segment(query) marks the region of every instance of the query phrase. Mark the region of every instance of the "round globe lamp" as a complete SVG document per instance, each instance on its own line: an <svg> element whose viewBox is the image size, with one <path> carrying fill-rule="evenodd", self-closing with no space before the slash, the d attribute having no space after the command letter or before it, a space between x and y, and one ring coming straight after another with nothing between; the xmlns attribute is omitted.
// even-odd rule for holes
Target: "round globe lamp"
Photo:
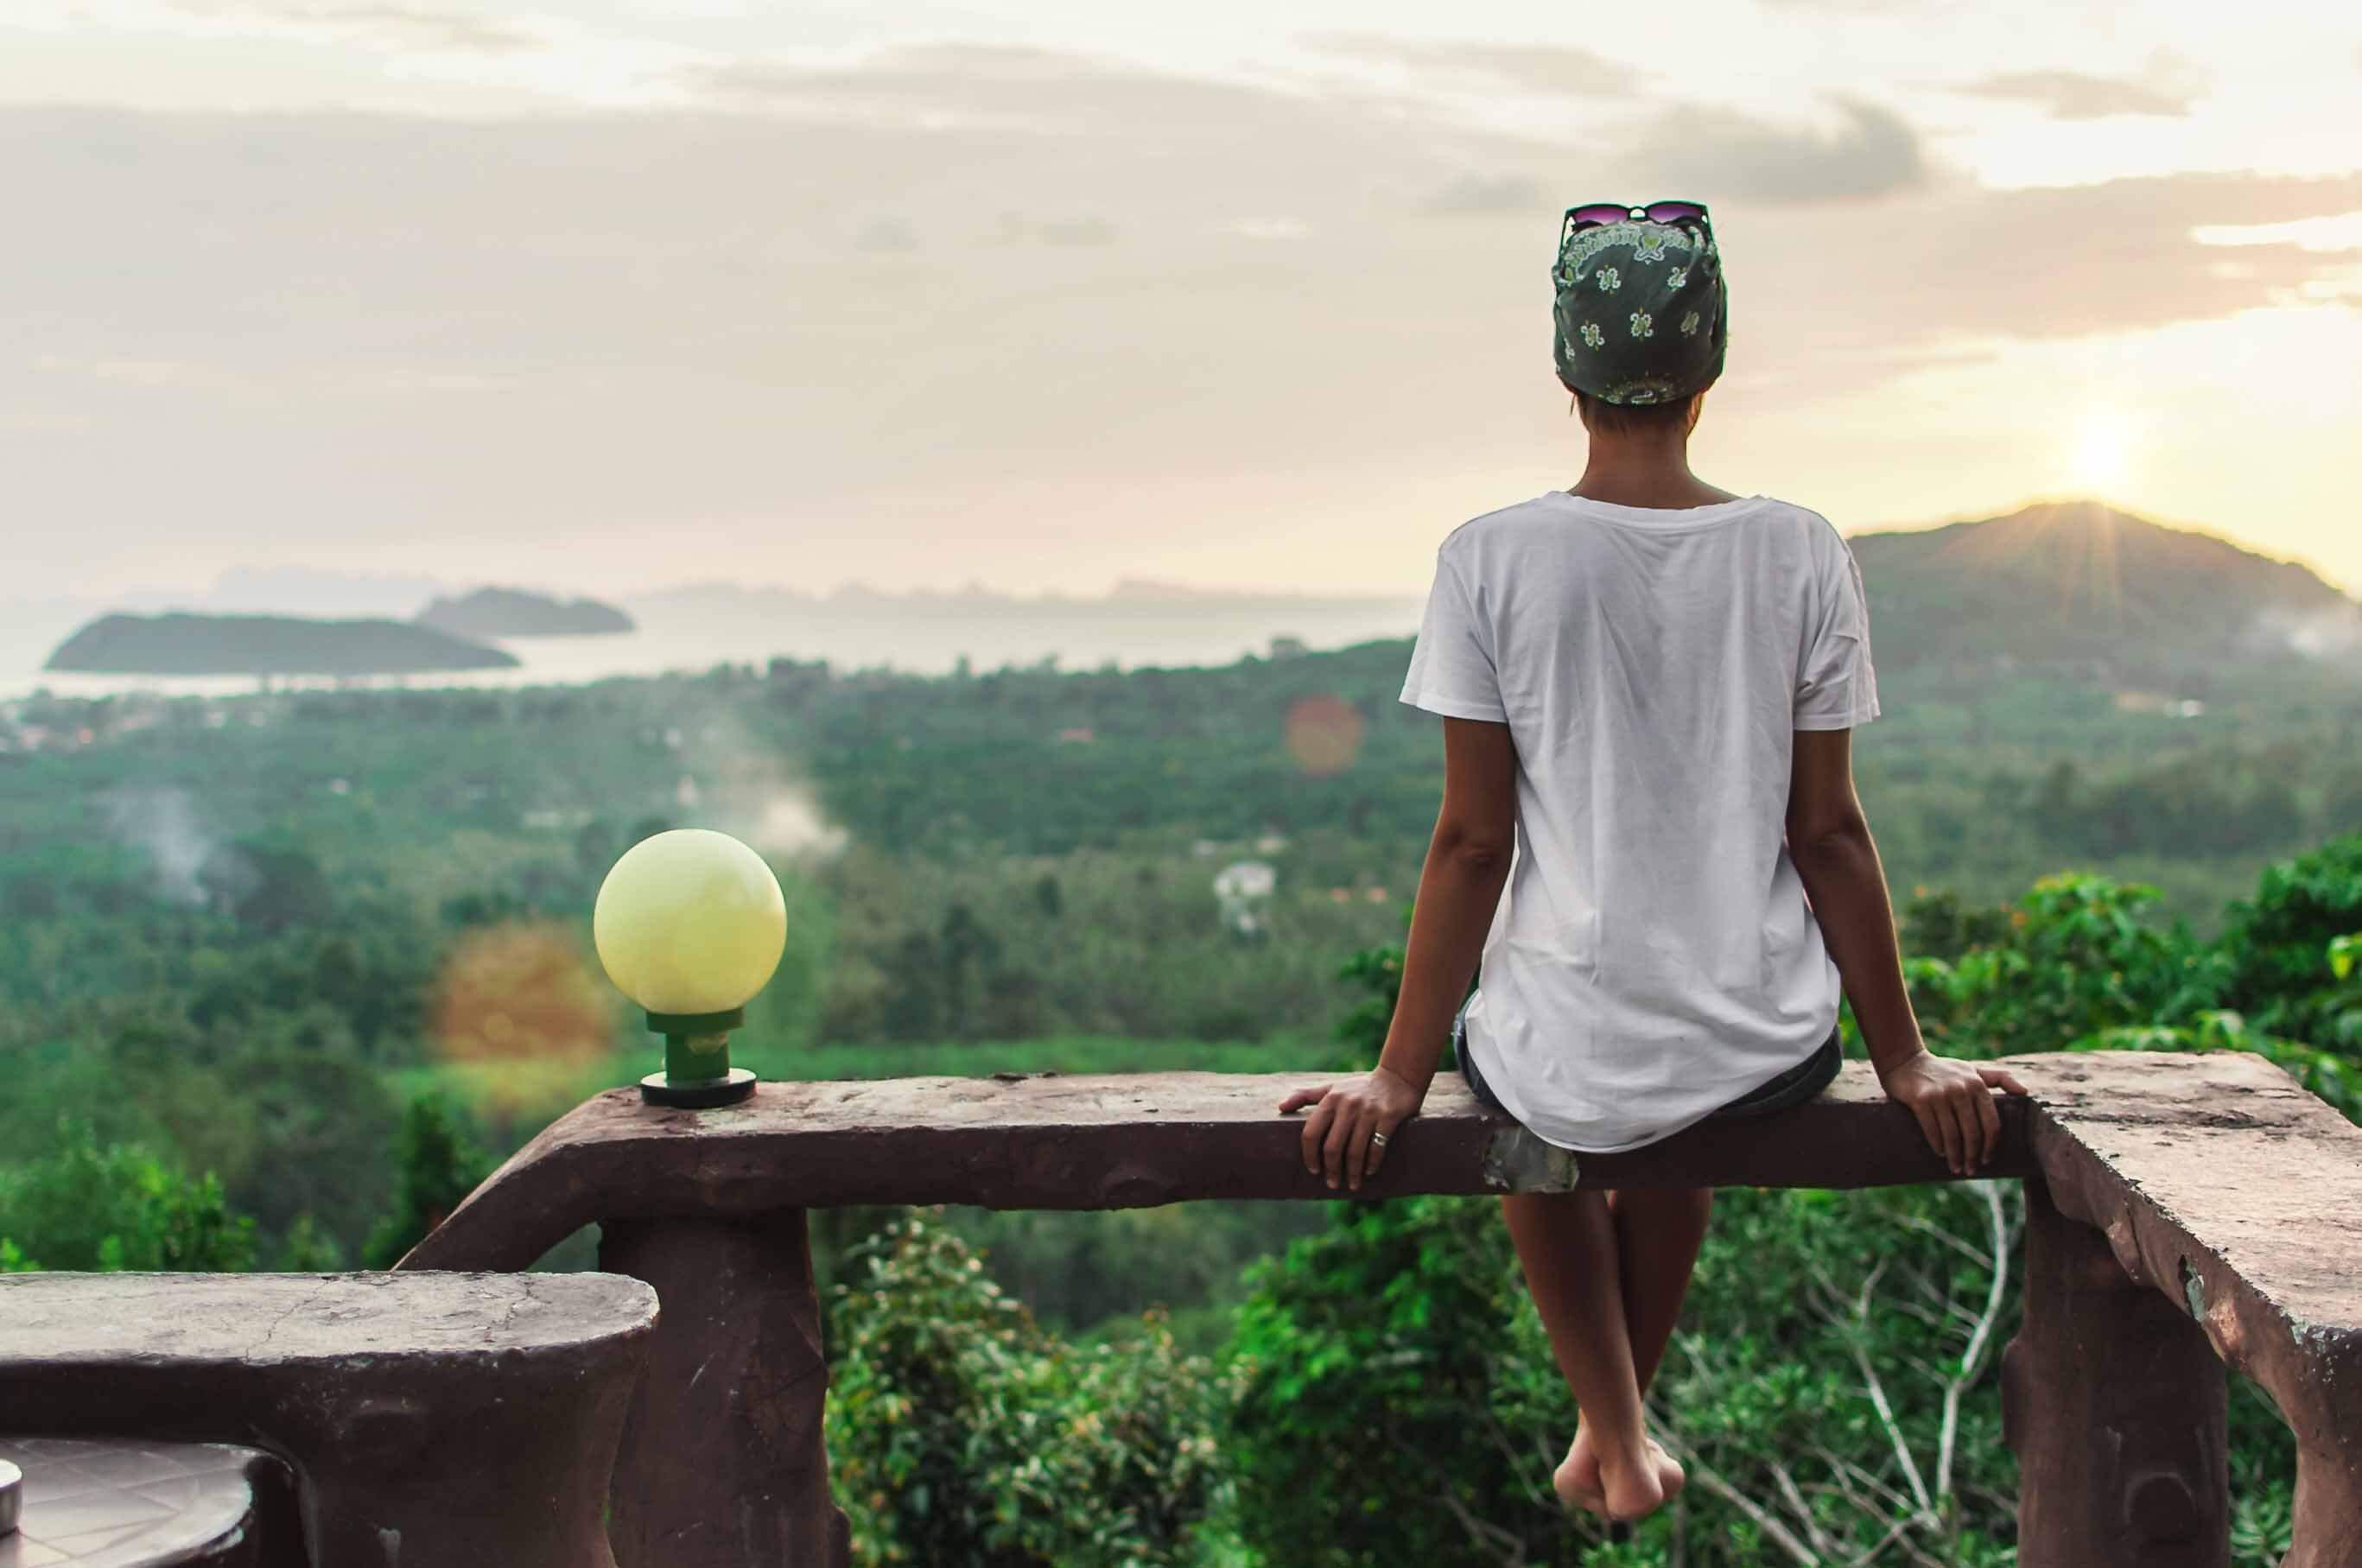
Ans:
<svg viewBox="0 0 2362 1568"><path fill-rule="evenodd" d="M769 981L784 950L786 924L784 899L777 879L762 857L737 839L717 832L692 828L657 834L631 847L611 868L597 896L592 923L595 947L611 981L646 1012L648 1028L667 1040L665 1070L640 1080L645 1102L675 1107L704 1108L734 1103L752 1094L756 1075L730 1065L727 1035L745 1021L745 1005Z"/></svg>

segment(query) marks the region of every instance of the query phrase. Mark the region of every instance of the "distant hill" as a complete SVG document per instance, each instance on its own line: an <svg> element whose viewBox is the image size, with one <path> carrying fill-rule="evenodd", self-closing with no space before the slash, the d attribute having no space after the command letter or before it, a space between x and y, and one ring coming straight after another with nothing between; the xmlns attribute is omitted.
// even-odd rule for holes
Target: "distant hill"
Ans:
<svg viewBox="0 0 2362 1568"><path fill-rule="evenodd" d="M762 648L767 656L826 659L845 668L887 664L902 670L946 672L964 659L979 670L1055 658L1067 668L1219 666L1266 652L1276 638L1324 648L1407 635L1418 627L1423 601L1417 595L1356 597L1248 590L1200 590L1128 580L1108 594L1015 594L977 587L948 592L892 592L856 583L816 591L783 587L711 583L655 591L628 602L649 641L687 646Z"/></svg>
<svg viewBox="0 0 2362 1568"><path fill-rule="evenodd" d="M175 676L268 675L370 676L516 667L519 661L505 652L466 641L432 628L389 620L308 620L286 617L171 613L153 617L110 613L81 627L52 653L44 668L60 672Z"/></svg>
<svg viewBox="0 0 2362 1568"><path fill-rule="evenodd" d="M486 587L458 598L436 597L415 618L418 624L466 638L610 635L635 630L634 619L619 608L588 599L563 601L518 590Z"/></svg>
<svg viewBox="0 0 2362 1568"><path fill-rule="evenodd" d="M1873 642L1881 666L1948 665L1972 668L2065 667L2087 678L2114 681L2185 679L2229 666L2301 655L2362 670L2362 606L2301 566L2270 559L2213 536L2165 526L2091 501L2035 504L2005 516L1919 530L1864 533L1850 537L1870 595Z"/></svg>

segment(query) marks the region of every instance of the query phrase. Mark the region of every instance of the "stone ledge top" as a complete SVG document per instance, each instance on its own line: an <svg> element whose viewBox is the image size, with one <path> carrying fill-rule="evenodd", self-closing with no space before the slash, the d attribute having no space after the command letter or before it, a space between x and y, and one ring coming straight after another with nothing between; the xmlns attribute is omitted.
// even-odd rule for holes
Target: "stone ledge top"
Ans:
<svg viewBox="0 0 2362 1568"><path fill-rule="evenodd" d="M578 1227L603 1219L747 1214L780 1208L941 1202L1043 1209L1143 1207L1194 1198L1304 1199L1339 1197L1300 1164L1301 1116L1276 1113L1286 1091L1333 1077L1300 1072L995 1077L766 1083L743 1105L697 1112L644 1106L630 1089L601 1093L554 1123L497 1172L400 1266L410 1269L524 1268ZM2048 1053L2003 1059L2032 1094L1998 1097L2005 1132L1989 1176L2083 1183L2095 1162L2127 1197L2167 1216L2294 1321L2362 1340L2362 1133L2265 1060L2247 1054ZM1849 1187L1952 1179L1906 1110L1887 1100L1867 1064L1851 1062L1816 1101L1768 1117L1705 1122L1647 1148L1601 1156L1556 1149L1474 1101L1458 1073L1440 1073L1363 1197L1672 1185Z"/></svg>
<svg viewBox="0 0 2362 1568"><path fill-rule="evenodd" d="M0 1277L0 1373L43 1364L350 1363L361 1359L436 1358L562 1351L648 1332L657 1317L655 1291L638 1280L610 1275L352 1274L293 1275L31 1273Z"/></svg>

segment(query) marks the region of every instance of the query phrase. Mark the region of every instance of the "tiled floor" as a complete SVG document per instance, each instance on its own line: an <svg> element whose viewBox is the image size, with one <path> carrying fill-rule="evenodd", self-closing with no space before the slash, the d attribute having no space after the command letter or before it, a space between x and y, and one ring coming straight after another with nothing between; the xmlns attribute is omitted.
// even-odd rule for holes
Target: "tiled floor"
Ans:
<svg viewBox="0 0 2362 1568"><path fill-rule="evenodd" d="M23 1470L21 1522L17 1533L0 1537L0 1568L139 1568L166 1564L235 1564L248 1562L255 1501L246 1467L264 1457L251 1450L229 1446L0 1438L0 1455Z"/></svg>

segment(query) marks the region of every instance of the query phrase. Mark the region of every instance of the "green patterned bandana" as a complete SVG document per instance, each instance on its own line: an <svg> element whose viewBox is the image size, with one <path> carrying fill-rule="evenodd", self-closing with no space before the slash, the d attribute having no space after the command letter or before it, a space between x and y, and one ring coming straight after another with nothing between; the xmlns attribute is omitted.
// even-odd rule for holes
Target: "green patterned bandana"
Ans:
<svg viewBox="0 0 2362 1568"><path fill-rule="evenodd" d="M1727 333L1727 293L1712 231L1703 218L1683 218L1665 223L1634 220L1580 228L1567 237L1554 268L1554 357L1558 377L1565 387L1613 404L1639 405L1680 401L1712 384L1723 369Z"/></svg>

